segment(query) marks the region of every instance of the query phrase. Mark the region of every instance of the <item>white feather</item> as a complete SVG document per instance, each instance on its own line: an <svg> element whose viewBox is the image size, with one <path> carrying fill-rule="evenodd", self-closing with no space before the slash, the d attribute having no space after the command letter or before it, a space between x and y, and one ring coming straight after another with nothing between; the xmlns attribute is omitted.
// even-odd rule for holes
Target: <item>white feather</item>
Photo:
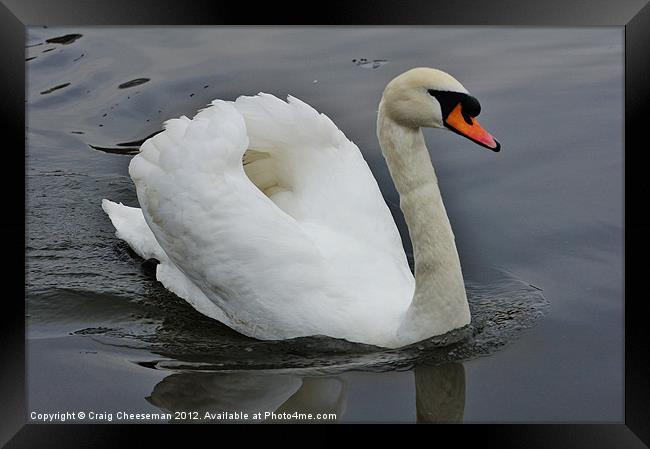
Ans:
<svg viewBox="0 0 650 449"><path fill-rule="evenodd" d="M156 276L167 288L185 299L200 312L219 320L242 333L259 339L280 339L319 334L380 345L393 336L398 320L408 307L415 287L394 221L373 176L357 147L325 116L292 96L287 103L271 95L262 94L252 97L241 97L234 103L217 100L190 120L186 116L165 122L165 130L144 143L128 169L136 185L141 211L105 201L104 207L121 237L140 255L161 260ZM257 180L255 168L276 182L267 197L250 179ZM241 160L249 148L251 156L249 179Z"/></svg>

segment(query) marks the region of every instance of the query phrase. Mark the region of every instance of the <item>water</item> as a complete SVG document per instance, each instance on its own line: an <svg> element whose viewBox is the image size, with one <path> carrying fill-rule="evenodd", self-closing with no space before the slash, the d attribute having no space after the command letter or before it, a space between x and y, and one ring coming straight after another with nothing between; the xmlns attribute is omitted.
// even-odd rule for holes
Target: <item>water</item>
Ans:
<svg viewBox="0 0 650 449"><path fill-rule="evenodd" d="M411 27L300 28L29 28L27 47L27 255L28 407L30 411L162 412L169 411L271 411L332 412L343 422L444 422L557 421L618 422L623 418L623 238L622 215L623 151L623 34L621 28L564 29ZM377 105L384 85L394 76L413 66L439 67L455 75L482 103L481 124L501 141L504 149L496 155L450 133L425 131L463 264L473 317L472 327L454 335L399 350L386 350L320 337L268 343L247 338L201 315L155 282L153 265L138 258L118 238L100 206L102 197L134 206L138 203L126 169L141 140L159 131L165 119L193 113L214 98L230 99L263 91L281 96L294 95L327 114L362 150L397 221L408 254L411 250L397 198L379 149L374 130Z"/></svg>

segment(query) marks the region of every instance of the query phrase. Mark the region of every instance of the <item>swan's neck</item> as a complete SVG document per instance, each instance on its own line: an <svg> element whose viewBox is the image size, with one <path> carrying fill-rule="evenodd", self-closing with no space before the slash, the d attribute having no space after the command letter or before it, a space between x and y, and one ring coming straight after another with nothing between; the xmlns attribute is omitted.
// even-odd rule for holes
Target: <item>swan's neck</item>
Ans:
<svg viewBox="0 0 650 449"><path fill-rule="evenodd" d="M420 128L408 128L397 123L385 115L382 103L378 117L378 138L392 178L400 196L400 206L407 224L414 251L416 288L411 304L397 331L397 338L401 344L413 343L466 325L471 321L461 268L452 230L442 199L434 169Z"/></svg>

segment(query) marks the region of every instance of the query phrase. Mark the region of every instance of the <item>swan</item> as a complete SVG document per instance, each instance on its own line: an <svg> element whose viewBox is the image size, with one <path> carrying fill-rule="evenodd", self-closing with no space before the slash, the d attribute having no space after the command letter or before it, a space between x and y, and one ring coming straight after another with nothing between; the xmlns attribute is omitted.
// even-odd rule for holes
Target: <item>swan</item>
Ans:
<svg viewBox="0 0 650 449"><path fill-rule="evenodd" d="M434 68L414 68L392 79L385 88L378 108L377 131L380 147L400 197L400 203L414 248L415 276L411 273L395 222L362 153L329 118L291 95L284 101L266 93L239 97L233 102L216 99L190 119L184 116L164 122L164 131L145 141L128 167L141 209L103 199L102 206L116 230L116 236L128 243L140 257L157 259L156 279L202 313L251 338L271 340L320 335L389 348L403 347L468 325L471 318L455 240L421 128L425 127L451 130L490 150L499 151L501 145L476 122L481 104L452 76Z"/></svg>

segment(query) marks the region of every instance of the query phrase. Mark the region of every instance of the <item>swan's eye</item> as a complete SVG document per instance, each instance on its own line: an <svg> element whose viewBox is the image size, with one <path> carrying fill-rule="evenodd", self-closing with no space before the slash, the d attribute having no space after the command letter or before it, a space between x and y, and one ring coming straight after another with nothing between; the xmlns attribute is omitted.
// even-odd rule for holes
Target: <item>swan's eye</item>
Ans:
<svg viewBox="0 0 650 449"><path fill-rule="evenodd" d="M469 95L465 95L463 99L462 104L463 111L472 117L476 117L480 114L481 110L481 106L477 99Z"/></svg>
<svg viewBox="0 0 650 449"><path fill-rule="evenodd" d="M479 115L481 111L481 106L477 99L472 96L465 93L431 89L427 89L428 94L435 98L440 104L443 117L447 117L456 106L460 103L463 116L468 125L472 123L471 118Z"/></svg>

